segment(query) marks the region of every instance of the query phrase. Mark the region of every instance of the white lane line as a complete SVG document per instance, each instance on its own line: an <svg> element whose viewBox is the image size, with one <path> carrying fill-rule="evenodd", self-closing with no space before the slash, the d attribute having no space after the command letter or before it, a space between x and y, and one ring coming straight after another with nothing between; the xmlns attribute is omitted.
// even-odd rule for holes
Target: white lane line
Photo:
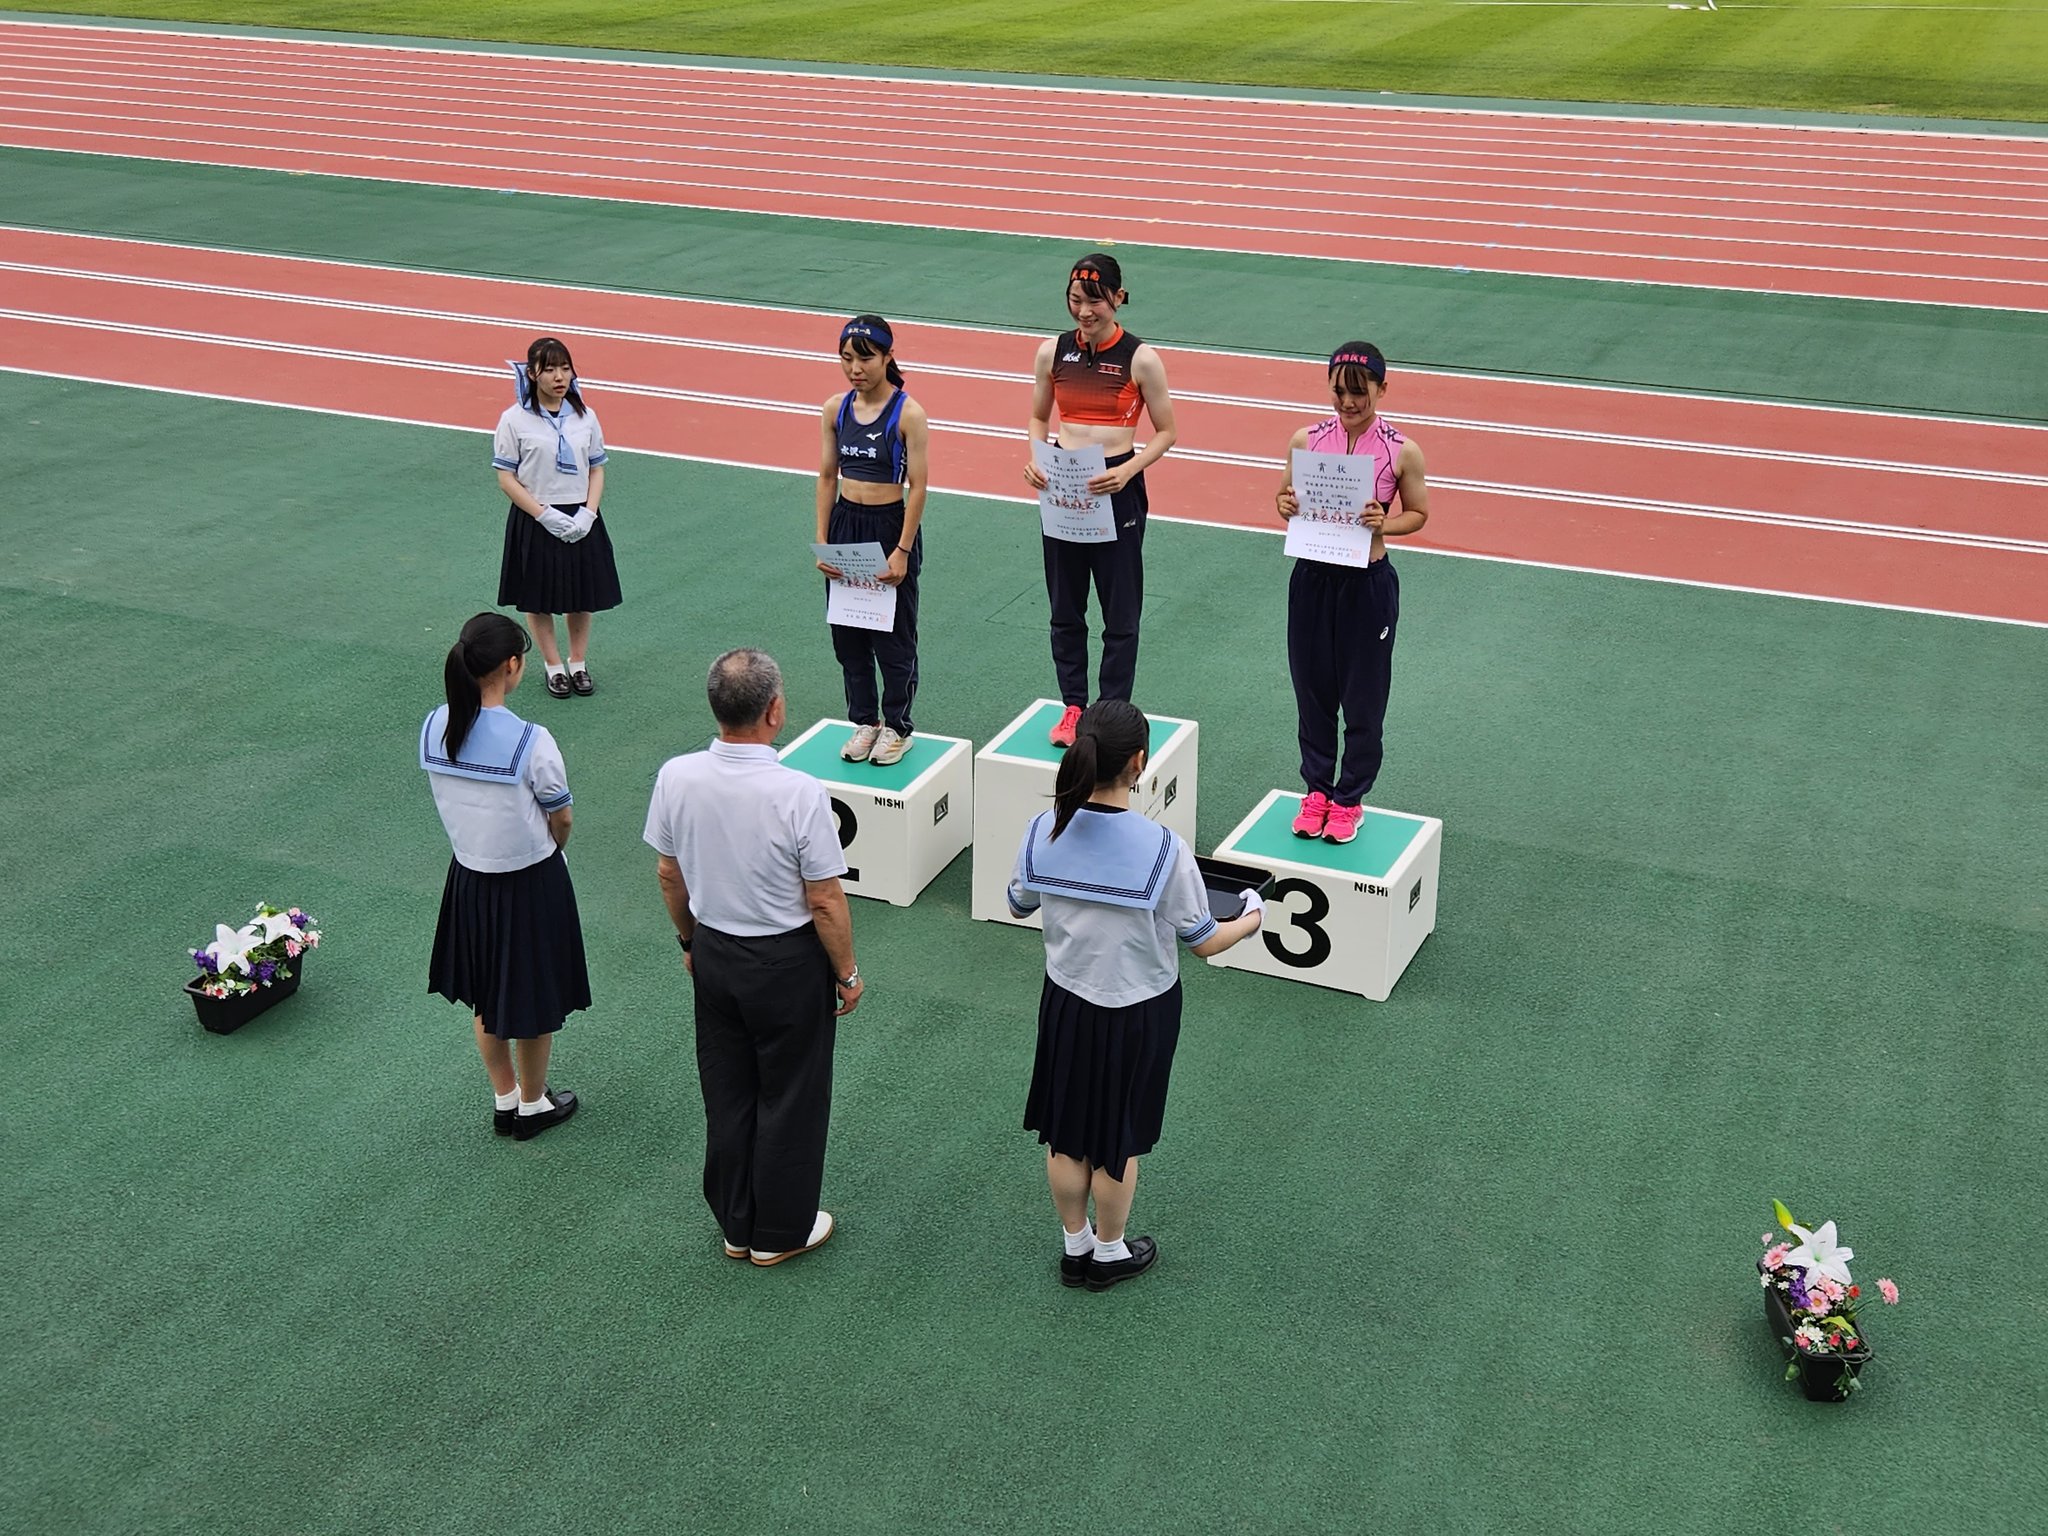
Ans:
<svg viewBox="0 0 2048 1536"><path fill-rule="evenodd" d="M2048 541L1787 514L1741 508L1610 495L1560 487L1518 485L1441 476L1434 483L1443 490L1772 527L2048 557ZM354 349L324 347L185 328L82 319L67 315L0 307L0 320L273 354L482 379L500 379L502 368ZM593 391L805 418L815 416L816 404L593 377L587 379ZM1180 461L1270 472L1278 467L1278 458L1184 447L1175 454ZM1019 435L1014 425L932 418L931 427L937 432L1009 441Z"/></svg>
<svg viewBox="0 0 2048 1536"><path fill-rule="evenodd" d="M139 239L125 236L0 223L0 234L95 247L173 253L180 259L208 255L350 273L370 273L464 285L492 284L533 291L552 301L566 295L688 307L711 307L771 315L800 316L840 324L844 312L787 305L768 305L723 298L359 261L282 252ZM1923 430L1951 426L2048 433L2048 423L1932 413L1861 405L1734 396L1623 384L1414 366L1394 360L1400 376L1653 398L1739 408L1872 417ZM1163 339L1159 344L1176 355L1321 367L1323 358L1196 345ZM1034 342L1045 339L1044 331L901 314L900 322L973 336L999 336Z"/></svg>
<svg viewBox="0 0 2048 1536"><path fill-rule="evenodd" d="M1410 544L1403 547L1402 556L1437 556L1526 569L1627 580L1688 589L1819 603L1825 605L2034 630L2048 630L2048 621L1879 601L1750 585L1669 576ZM258 397L135 382L70 371L25 369L0 359L0 373L16 373L32 379L54 379L175 397L293 411L335 418L456 432L486 439L489 429L393 415L270 401ZM814 469L615 444L614 450L678 462L695 463L815 479ZM1279 536L1282 530L1215 522L1153 512L1149 521L1265 537ZM947 489L940 493L1021 507L1036 507L1033 499L1005 493Z"/></svg>
<svg viewBox="0 0 2048 1536"><path fill-rule="evenodd" d="M1960 140L2009 146L2041 143L2039 136L1911 125L1816 124L1676 116L1657 113L1577 113L1512 107L1406 103L1382 105L1366 101L1263 94L1215 93L1136 82L1126 87L979 79L936 79L929 75L895 75L726 62L708 63L448 46L430 38L373 42L321 37L267 38L230 30L170 29L103 20L54 22L0 17L0 27L95 44L106 33L147 39L151 54L173 57L200 39L234 45L239 56L280 55L303 48L388 56L422 55L442 60L569 65L596 71L619 70L804 82L823 80L866 89L892 87L939 92L1095 97L1142 104L1157 101L1198 104L1207 109L1242 108L1247 115L1272 107L1414 115L1421 118L1498 119L1556 124L1682 126L1732 133L1896 138L1909 142Z"/></svg>
<svg viewBox="0 0 2048 1536"><path fill-rule="evenodd" d="M1577 280L1698 288L1700 284L1677 278L1589 275L1500 262L1497 258L1582 257L1609 263L1799 273L1824 277L1914 281L1979 288L2048 290L2048 278L1932 273L1898 269L1652 253L1623 253L1587 248L1402 235L1396 244L1468 253L1451 271L1476 270ZM845 204L902 208L901 189L874 195L800 188L775 189L652 173L668 167L654 166L644 175L534 168L516 174L555 180L644 186L680 192L719 192L832 204L830 211L809 212L779 207L768 216L901 227L901 220L851 211ZM346 163L349 169L291 169L289 173L346 179L377 179L494 190L483 174L450 181L424 177L378 176L366 167L398 166L507 176L502 163L306 149L298 155ZM1367 237L1262 224L1151 218L1134 220L1123 239L1174 248L1302 258L1302 251L1161 239L1158 227L1373 244ZM170 143L228 152L205 162L273 172L285 169L236 140L39 127L25 133L162 145ZM1952 297L1876 295L1803 288L1793 289L1714 283L1713 288L1971 308L2010 309L2016 305ZM1047 223L1025 237L1100 241L1102 216L1075 209L1044 215L1069 221L1063 229ZM521 194L646 205L655 200L589 191L516 186ZM1014 204L944 202L927 204L971 215L1014 215ZM1396 257L1338 254L1310 258L1374 266L1414 264ZM959 231L1014 235L1020 232L1000 225L957 221L939 227ZM658 199L668 205L736 211L728 201L703 203L679 197ZM59 153L106 154L91 146L29 145ZM1950 259L1969 262L2028 261L2016 256L1966 255Z"/></svg>
<svg viewBox="0 0 2048 1536"><path fill-rule="evenodd" d="M1441 195L1442 182L1418 182L1413 175L1391 176L1368 172L1263 167L1257 170L1218 168L1209 179L1181 174L1193 168L1176 159L1144 160L1108 141L1094 141L1115 152L1124 173L1152 188L1171 188L1222 196L1221 206L1298 213L1332 212L1346 217L1346 210L1328 208L1328 199L1364 204L1357 216L1434 225L1469 226L1485 230L1536 227L1544 229L1643 238L1738 241L1748 244L1848 249L1877 249L1896 253L1950 256L1971 254L1949 245L1927 250L1895 245L1869 246L1813 241L1815 229L1896 236L1929 235L1951 239L2024 241L2048 244L2048 176L2021 185L2040 185L2041 197L2025 198L2005 194L1899 189L1897 196L1918 201L1981 202L2039 206L2041 212L1945 212L1900 204L1819 204L1795 194L1819 190L1840 191L1860 198L1873 195L1866 188L1806 189L1770 183L1716 179L1708 185L1745 190L1742 196L1699 195L1686 192L1575 186L1568 190L1531 188L1517 183L1456 183L1456 188L1480 190L1499 188L1548 201L1523 201L1495 196ZM329 128L348 125L368 132L324 135L354 144L415 144L484 148L464 141L413 137L437 129L507 141L509 154L562 158L567 152L559 147L537 148L541 141L527 128L504 128L505 112L475 112L396 106L380 100L363 107L350 102L344 110L328 111L335 103L315 97L271 96L256 99L298 104L299 111L275 111L236 104L224 105L206 93L145 88L138 94L202 98L197 106L159 100L141 104L116 97L43 90L15 90L6 103L12 111L38 117L82 118L95 123L108 122L110 111L122 122L165 123L188 128L221 128L248 118L299 124L308 120L307 107L322 110L321 121ZM748 164L749 159L794 162L837 169L852 150L846 129L807 123L784 126L784 131L772 133L736 132L732 123L752 120L737 116L718 119L719 127L686 133L653 114L630 114L648 120L653 130L670 132L671 138L632 138L579 130L619 128L620 124L563 113L549 121L571 139L574 154L609 164L703 165L739 174L759 170L769 175L784 174L773 167ZM1013 175L1018 181L997 183L995 188L1022 197L1063 191L1054 171L1042 168L1042 144L1016 140L1027 147L1008 157L1032 162L1014 169L994 162L986 155L933 159L911 158L905 151L925 150L943 156L951 145L921 142L936 137L971 139L983 151L994 141L983 135L934 135L927 131L892 134L862 126L861 130L876 133L874 144L858 144L859 161L867 170L885 166L919 173ZM1654 229L1592 226L1543 217L1559 213L1743 227L1793 228L1806 232L1802 239L1784 240L1707 232L1661 234ZM1857 222L1839 217L1817 222L1817 206L1833 212L1873 211L1946 218L1947 222L1924 226ZM1683 204L1713 204L1708 208L1606 208L1557 202L1557 198L1583 197L1591 193ZM1229 193L1260 192L1299 195L1307 190L1323 201L1314 206L1230 200ZM1956 219L1995 219L2038 226L2033 232L1957 228ZM1424 212L1393 212L1395 205L1436 205L1463 210L1498 210L1498 215L1480 218ZM816 140L833 144L832 152L788 149L790 126L811 132ZM1125 199L1163 203L1171 209L1190 211L1210 204L1203 197ZM592 155L592 146L666 152L654 155ZM137 110L143 104L162 112L186 112L198 120L159 116ZM1271 159L1294 159L1311 165L1327 156L1268 154ZM925 179L918 184L972 188L985 184ZM1758 208L1797 210L1797 217L1774 217ZM1065 146L1070 152L1090 143L1084 136L1067 139ZM407 113L436 121L414 122L380 113ZM1257 176L1258 182L1213 179L1218 175ZM707 161L680 158L691 151L721 158ZM1022 184L1035 178L1051 184L1037 189ZM1659 186L1673 185L1664 178L1642 178ZM1277 184L1287 181L1307 182L1304 188ZM1718 205L1744 211L1724 214ZM68 106L43 106L44 102L63 102ZM0 85L9 78L0 69ZM1599 171L1594 180L1612 175Z"/></svg>
<svg viewBox="0 0 2048 1536"><path fill-rule="evenodd" d="M1553 441L1780 463L2048 489L2048 475L1939 463L1878 459L1728 443L1635 435L1467 417L1402 411L1386 413L1399 424ZM187 280L145 277L67 266L0 260L0 270L86 283L256 301L299 307L504 329L561 329L556 320L534 313L510 314L362 301ZM579 325L571 327L578 337L815 364L826 361L820 348L783 347L672 332ZM1321 402L1177 389L1176 400L1283 414L1297 418L1327 409ZM1030 379L1025 372L986 369L920 359L914 365L919 375L1008 384L1022 388ZM67 318L61 312L33 311L53 319Z"/></svg>

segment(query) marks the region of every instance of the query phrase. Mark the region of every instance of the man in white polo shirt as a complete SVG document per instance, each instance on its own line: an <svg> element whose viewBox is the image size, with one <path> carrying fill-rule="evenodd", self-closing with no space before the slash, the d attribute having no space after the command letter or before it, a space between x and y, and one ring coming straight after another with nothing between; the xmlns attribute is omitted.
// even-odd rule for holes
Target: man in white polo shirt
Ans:
<svg viewBox="0 0 2048 1536"><path fill-rule="evenodd" d="M826 791L818 781L781 763L772 744L787 720L779 667L763 652L744 648L721 655L710 669L707 694L720 734L706 751L671 758L658 774L644 836L657 853L658 881L695 984L695 1038L708 1133L703 1192L724 1234L726 1256L767 1267L816 1247L832 1235L833 1217L819 1208L830 1101L835 1020L856 1008L864 989L854 959L849 905L838 877L847 870Z"/></svg>

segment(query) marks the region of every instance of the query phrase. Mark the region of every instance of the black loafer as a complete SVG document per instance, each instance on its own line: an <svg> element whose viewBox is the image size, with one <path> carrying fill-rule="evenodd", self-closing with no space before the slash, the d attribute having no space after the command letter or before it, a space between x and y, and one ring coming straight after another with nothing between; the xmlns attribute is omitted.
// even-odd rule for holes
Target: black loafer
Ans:
<svg viewBox="0 0 2048 1536"><path fill-rule="evenodd" d="M1092 1251L1078 1256L1068 1255L1063 1250L1059 1263L1059 1278L1063 1286L1077 1288L1085 1284L1092 1259Z"/></svg>
<svg viewBox="0 0 2048 1536"><path fill-rule="evenodd" d="M584 698L594 694L595 689L594 682L586 668L579 668L569 673L569 682L575 694Z"/></svg>
<svg viewBox="0 0 2048 1536"><path fill-rule="evenodd" d="M1108 1261L1090 1260L1085 1282L1089 1291L1102 1291L1145 1272L1156 1262L1158 1252L1155 1240L1148 1236L1129 1239L1130 1258Z"/></svg>
<svg viewBox="0 0 2048 1536"><path fill-rule="evenodd" d="M578 1106L578 1096L571 1090L555 1090L550 1087L545 1090L552 1102L551 1109L532 1115L515 1114L513 1134L520 1141L531 1139L546 1130L565 1121L574 1114Z"/></svg>
<svg viewBox="0 0 2048 1536"><path fill-rule="evenodd" d="M551 697L560 699L569 697L573 688L568 673L557 673L549 672L546 678L546 688Z"/></svg>
<svg viewBox="0 0 2048 1536"><path fill-rule="evenodd" d="M514 1109L500 1110L493 1108L493 1130L496 1135L513 1135L517 1116L516 1107Z"/></svg>

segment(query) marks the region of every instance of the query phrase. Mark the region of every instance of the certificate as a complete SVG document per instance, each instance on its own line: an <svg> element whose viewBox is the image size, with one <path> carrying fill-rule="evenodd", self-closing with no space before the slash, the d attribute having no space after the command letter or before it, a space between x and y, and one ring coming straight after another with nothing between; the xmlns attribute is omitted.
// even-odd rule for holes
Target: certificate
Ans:
<svg viewBox="0 0 2048 1536"><path fill-rule="evenodd" d="M1113 541L1117 538L1110 496L1088 490L1088 481L1106 470L1106 455L1100 443L1072 450L1036 441L1031 444L1034 461L1049 482L1039 495L1042 530L1047 537L1067 542L1088 543Z"/></svg>
<svg viewBox="0 0 2048 1536"><path fill-rule="evenodd" d="M1370 562L1373 533L1361 520L1366 505L1373 500L1378 461L1370 455L1342 455L1293 450L1291 480L1300 509L1288 522L1284 552L1291 557L1362 568Z"/></svg>
<svg viewBox="0 0 2048 1536"><path fill-rule="evenodd" d="M812 544L815 560L841 570L845 579L828 579L827 624L886 632L894 629L898 594L895 585L881 583L878 576L887 569L888 556L878 542L859 544Z"/></svg>

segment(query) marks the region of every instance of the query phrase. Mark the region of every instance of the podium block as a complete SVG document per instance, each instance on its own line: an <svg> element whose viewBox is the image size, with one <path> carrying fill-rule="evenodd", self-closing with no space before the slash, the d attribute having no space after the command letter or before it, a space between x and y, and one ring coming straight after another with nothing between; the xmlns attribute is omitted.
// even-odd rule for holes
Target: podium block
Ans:
<svg viewBox="0 0 2048 1536"><path fill-rule="evenodd" d="M1290 828L1302 796L1274 789L1216 850L1216 857L1270 869L1277 875L1261 931L1208 962L1213 965L1301 981L1384 1001L1436 922L1442 821L1367 807L1356 838L1343 846L1294 836Z"/></svg>
<svg viewBox="0 0 2048 1536"><path fill-rule="evenodd" d="M971 910L973 918L1040 927L1037 913L1020 923L1010 915L1004 894L1025 828L1033 816L1051 806L1061 748L1053 747L1046 737L1064 709L1057 701L1040 699L1031 704L975 756L974 855ZM1196 829L1198 723L1192 720L1148 715L1150 730L1147 771L1133 798L1133 808L1180 833L1193 847Z"/></svg>
<svg viewBox="0 0 2048 1536"><path fill-rule="evenodd" d="M906 906L969 844L973 820L971 741L917 732L902 760L887 767L843 761L839 752L856 727L849 721L826 719L813 725L779 754L783 762L820 780L826 786L849 870L841 881L848 893Z"/></svg>

